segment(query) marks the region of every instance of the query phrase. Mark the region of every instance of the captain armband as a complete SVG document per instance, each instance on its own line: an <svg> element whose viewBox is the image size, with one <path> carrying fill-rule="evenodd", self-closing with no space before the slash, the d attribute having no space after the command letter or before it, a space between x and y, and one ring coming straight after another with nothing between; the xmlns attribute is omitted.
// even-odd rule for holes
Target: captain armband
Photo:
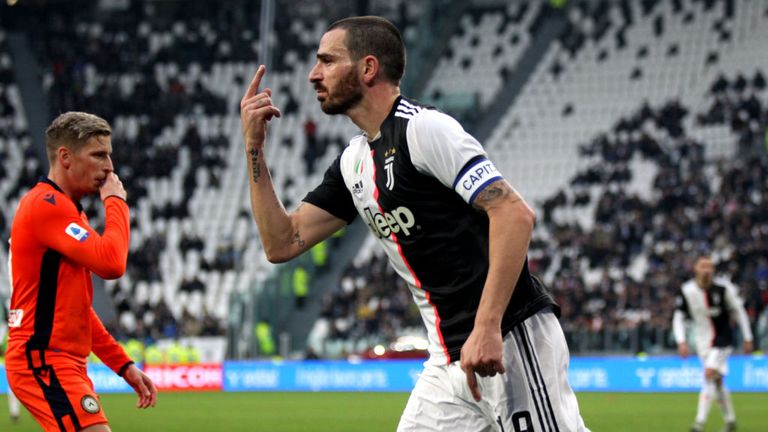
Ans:
<svg viewBox="0 0 768 432"><path fill-rule="evenodd" d="M477 195L485 189L489 185L498 180L503 179L500 173L492 162L486 158L481 158L468 165L462 170L454 183L454 189L467 203L472 204Z"/></svg>

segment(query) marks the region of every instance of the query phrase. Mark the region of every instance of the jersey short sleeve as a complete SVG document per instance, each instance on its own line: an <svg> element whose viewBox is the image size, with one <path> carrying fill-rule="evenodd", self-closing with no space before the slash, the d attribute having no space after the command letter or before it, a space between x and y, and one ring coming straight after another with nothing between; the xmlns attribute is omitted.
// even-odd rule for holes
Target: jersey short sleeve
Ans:
<svg viewBox="0 0 768 432"><path fill-rule="evenodd" d="M312 204L320 208L345 221L349 224L356 218L357 211L352 200L351 195L345 184L341 171L341 153L325 172L324 177L320 185L306 195L302 201Z"/></svg>
<svg viewBox="0 0 768 432"><path fill-rule="evenodd" d="M423 110L412 118L407 127L406 133L412 164L422 173L434 176L444 185L456 191L467 203L472 204L476 196L489 185L502 177L478 141L464 130L456 120L445 114L435 110Z"/></svg>

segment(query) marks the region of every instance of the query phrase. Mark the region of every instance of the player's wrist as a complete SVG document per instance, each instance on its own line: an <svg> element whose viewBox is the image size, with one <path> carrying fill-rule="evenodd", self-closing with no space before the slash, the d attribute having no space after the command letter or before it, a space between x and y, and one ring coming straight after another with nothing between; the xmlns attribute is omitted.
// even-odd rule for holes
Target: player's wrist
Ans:
<svg viewBox="0 0 768 432"><path fill-rule="evenodd" d="M124 378L125 374L129 368L133 365L135 365L135 362L131 360L130 360L121 367L118 371L118 375Z"/></svg>
<svg viewBox="0 0 768 432"><path fill-rule="evenodd" d="M501 331L501 319L493 317L481 317L478 315L475 320L474 325L474 329L482 331Z"/></svg>
<svg viewBox="0 0 768 432"><path fill-rule="evenodd" d="M127 202L127 197L123 194L114 193L112 194L106 194L106 195L102 197L102 202L106 202L108 198L117 198L125 202Z"/></svg>
<svg viewBox="0 0 768 432"><path fill-rule="evenodd" d="M262 151L262 150L264 146L264 140L258 140L254 139L244 138L245 142L245 145L246 153L250 155L254 149L255 150Z"/></svg>

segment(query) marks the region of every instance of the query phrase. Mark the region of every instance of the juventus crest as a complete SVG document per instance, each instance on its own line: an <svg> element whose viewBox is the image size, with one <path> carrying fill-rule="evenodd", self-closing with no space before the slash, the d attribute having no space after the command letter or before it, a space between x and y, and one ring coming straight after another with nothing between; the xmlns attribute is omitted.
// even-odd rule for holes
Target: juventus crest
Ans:
<svg viewBox="0 0 768 432"><path fill-rule="evenodd" d="M395 182L393 170L394 154L395 156L396 150L393 148L386 150L385 155L384 168L386 172L387 179L386 186L388 190L392 190Z"/></svg>
<svg viewBox="0 0 768 432"><path fill-rule="evenodd" d="M394 155L385 159L385 163L384 167L386 172L387 178L386 186L388 190L392 190L394 186L394 182L393 167Z"/></svg>

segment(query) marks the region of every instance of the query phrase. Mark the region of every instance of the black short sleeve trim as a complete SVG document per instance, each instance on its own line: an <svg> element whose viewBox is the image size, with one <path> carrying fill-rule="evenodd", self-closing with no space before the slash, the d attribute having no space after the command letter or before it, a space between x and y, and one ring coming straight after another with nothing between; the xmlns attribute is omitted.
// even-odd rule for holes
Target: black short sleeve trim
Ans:
<svg viewBox="0 0 768 432"><path fill-rule="evenodd" d="M341 155L339 155L326 171L322 182L312 191L307 194L302 201L312 204L327 211L333 215L345 221L349 224L353 222L358 213L352 200L352 197L344 182L341 172L340 163Z"/></svg>

